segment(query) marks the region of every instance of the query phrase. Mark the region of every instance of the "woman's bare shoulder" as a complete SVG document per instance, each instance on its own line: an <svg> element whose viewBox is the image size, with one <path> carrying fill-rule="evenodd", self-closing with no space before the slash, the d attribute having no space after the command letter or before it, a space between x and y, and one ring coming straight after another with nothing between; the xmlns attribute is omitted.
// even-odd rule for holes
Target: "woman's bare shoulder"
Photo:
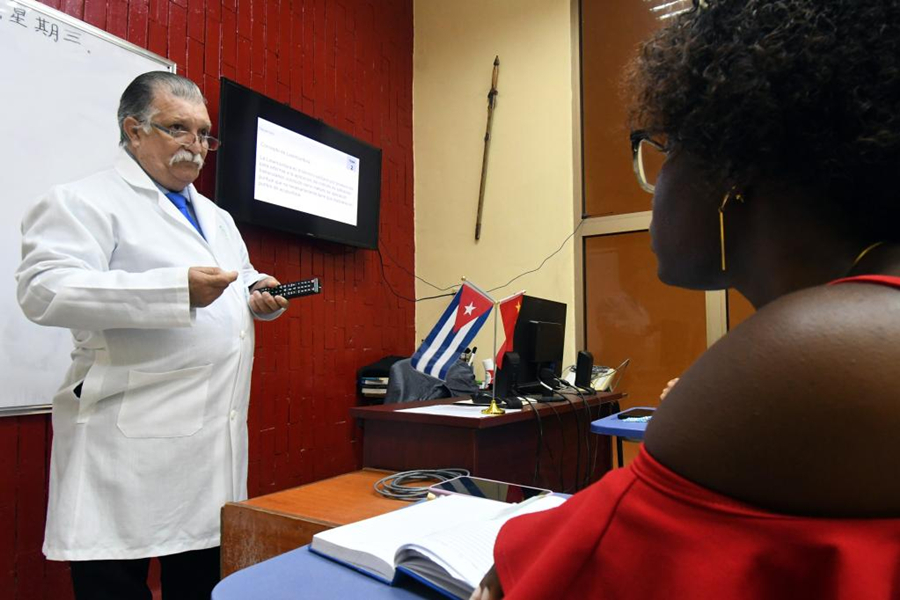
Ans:
<svg viewBox="0 0 900 600"><path fill-rule="evenodd" d="M655 415L646 435L646 447L657 459L676 472L711 489L773 510L810 515L900 515L900 478L888 476L895 468L894 441L900 429L900 368L900 289L868 284L845 284L807 289L771 303L719 341L686 371Z"/></svg>

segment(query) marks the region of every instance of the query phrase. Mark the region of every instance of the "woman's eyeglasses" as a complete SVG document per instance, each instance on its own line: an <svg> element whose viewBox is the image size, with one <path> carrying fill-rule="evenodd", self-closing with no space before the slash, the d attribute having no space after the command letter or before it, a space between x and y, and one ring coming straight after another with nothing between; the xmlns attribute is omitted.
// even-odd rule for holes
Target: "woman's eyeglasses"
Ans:
<svg viewBox="0 0 900 600"><path fill-rule="evenodd" d="M649 132L641 130L632 132L630 136L632 149L633 163L633 168L639 184L641 188L650 193L654 193L656 181L667 155L666 145L651 139Z"/></svg>

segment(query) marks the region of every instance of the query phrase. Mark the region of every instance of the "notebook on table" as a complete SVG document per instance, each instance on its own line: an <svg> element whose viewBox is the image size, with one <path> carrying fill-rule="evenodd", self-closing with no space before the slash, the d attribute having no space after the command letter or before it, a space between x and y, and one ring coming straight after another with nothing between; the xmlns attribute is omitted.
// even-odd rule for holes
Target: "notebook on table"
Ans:
<svg viewBox="0 0 900 600"><path fill-rule="evenodd" d="M451 597L467 599L493 564L493 545L502 525L513 517L556 507L565 502L565 497L543 496L517 504L511 504L462 495L449 495L409 506L403 509L319 533L313 537L310 550L389 584L396 582L398 572L402 572Z"/></svg>

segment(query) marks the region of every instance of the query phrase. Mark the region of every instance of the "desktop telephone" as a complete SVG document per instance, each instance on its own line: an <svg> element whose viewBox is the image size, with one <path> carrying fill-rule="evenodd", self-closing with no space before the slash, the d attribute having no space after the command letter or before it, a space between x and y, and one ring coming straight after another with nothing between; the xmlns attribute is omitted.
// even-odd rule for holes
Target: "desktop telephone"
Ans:
<svg viewBox="0 0 900 600"><path fill-rule="evenodd" d="M606 366L594 365L591 370L591 387L598 392L613 391L620 381L625 369L630 362L630 359L625 359L618 367L614 368ZM573 365L568 368L563 380L573 384L576 376L576 366Z"/></svg>

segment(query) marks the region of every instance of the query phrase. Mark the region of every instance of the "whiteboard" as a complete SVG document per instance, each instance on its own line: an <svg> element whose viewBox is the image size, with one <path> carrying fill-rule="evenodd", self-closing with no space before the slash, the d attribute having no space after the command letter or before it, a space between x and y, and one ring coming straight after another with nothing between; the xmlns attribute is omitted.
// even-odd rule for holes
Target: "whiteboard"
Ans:
<svg viewBox="0 0 900 600"><path fill-rule="evenodd" d="M0 160L4 173L0 196L0 347L0 414L18 414L46 409L66 373L73 344L69 330L35 325L25 318L16 301L14 273L21 259L20 223L28 206L55 184L72 181L112 166L117 150L119 135L116 114L121 93L138 74L154 70L176 71L174 63L51 8L29 0L0 0L0 55L3 59L0 77Z"/></svg>

